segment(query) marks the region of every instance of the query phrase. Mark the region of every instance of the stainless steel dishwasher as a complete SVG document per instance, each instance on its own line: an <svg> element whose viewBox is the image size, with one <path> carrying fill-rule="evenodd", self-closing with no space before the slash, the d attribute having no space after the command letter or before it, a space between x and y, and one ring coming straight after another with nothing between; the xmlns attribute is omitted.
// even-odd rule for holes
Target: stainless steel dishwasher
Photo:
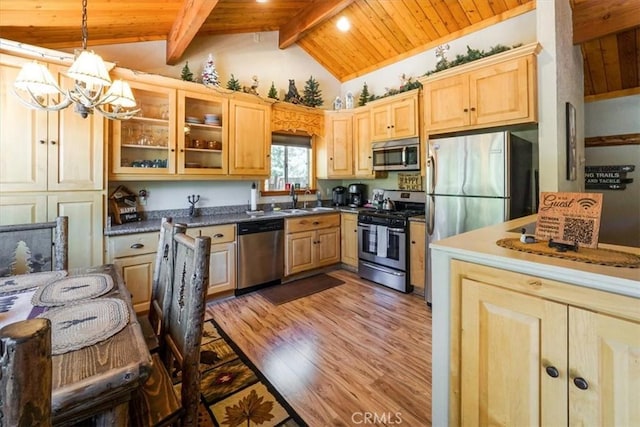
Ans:
<svg viewBox="0 0 640 427"><path fill-rule="evenodd" d="M284 269L284 219L278 218L238 223L237 268L237 294L245 292L254 286L279 283L283 277Z"/></svg>

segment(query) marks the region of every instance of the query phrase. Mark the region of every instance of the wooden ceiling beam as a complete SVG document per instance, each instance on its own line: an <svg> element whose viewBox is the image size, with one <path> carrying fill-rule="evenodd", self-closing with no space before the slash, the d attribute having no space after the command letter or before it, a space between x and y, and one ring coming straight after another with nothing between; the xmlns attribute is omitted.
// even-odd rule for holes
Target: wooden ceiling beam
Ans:
<svg viewBox="0 0 640 427"><path fill-rule="evenodd" d="M168 35L167 40L166 63L172 66L178 62L198 32L217 4L219 0L185 0L176 18Z"/></svg>
<svg viewBox="0 0 640 427"><path fill-rule="evenodd" d="M640 0L616 1L588 0L573 1L573 43L577 45L607 35L616 33L636 27L640 26Z"/></svg>
<svg viewBox="0 0 640 427"><path fill-rule="evenodd" d="M298 40L307 32L339 13L355 0L320 0L312 3L300 12L285 25L280 28L279 35L279 48L284 49L292 45Z"/></svg>

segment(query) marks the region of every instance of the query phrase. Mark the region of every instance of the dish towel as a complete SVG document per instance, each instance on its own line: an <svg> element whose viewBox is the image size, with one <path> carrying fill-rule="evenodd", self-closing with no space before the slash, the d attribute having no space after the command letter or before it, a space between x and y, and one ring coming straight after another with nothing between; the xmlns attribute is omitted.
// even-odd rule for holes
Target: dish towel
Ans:
<svg viewBox="0 0 640 427"><path fill-rule="evenodd" d="M388 230L387 226L378 225L376 226L377 242L377 256L385 258L387 257L388 237Z"/></svg>
<svg viewBox="0 0 640 427"><path fill-rule="evenodd" d="M369 229L368 238L368 248L367 252L372 253L376 253L377 251L377 242L376 227L372 225Z"/></svg>

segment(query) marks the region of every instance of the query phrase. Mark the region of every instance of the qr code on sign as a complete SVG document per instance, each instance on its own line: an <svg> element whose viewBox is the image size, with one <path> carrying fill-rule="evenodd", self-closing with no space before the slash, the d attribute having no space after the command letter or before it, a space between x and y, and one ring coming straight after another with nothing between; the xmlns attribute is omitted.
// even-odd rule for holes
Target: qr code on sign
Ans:
<svg viewBox="0 0 640 427"><path fill-rule="evenodd" d="M584 243L586 245L591 245L593 236L594 226L594 219L585 220L576 218L565 218L565 223L563 237L563 241Z"/></svg>

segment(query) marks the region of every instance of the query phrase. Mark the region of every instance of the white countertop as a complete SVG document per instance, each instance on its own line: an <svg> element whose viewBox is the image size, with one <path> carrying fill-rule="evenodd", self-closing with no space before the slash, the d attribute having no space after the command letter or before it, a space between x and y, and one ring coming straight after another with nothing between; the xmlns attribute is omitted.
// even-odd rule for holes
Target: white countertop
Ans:
<svg viewBox="0 0 640 427"><path fill-rule="evenodd" d="M532 215L507 222L461 234L435 242L430 245L432 250L445 252L450 257L515 271L565 282L640 298L640 268L612 267L522 252L498 246L495 242L503 238L516 237L520 234L508 231L518 229L530 223L535 223L537 215ZM611 249L640 255L640 248L627 247L605 244L599 244L599 248Z"/></svg>

